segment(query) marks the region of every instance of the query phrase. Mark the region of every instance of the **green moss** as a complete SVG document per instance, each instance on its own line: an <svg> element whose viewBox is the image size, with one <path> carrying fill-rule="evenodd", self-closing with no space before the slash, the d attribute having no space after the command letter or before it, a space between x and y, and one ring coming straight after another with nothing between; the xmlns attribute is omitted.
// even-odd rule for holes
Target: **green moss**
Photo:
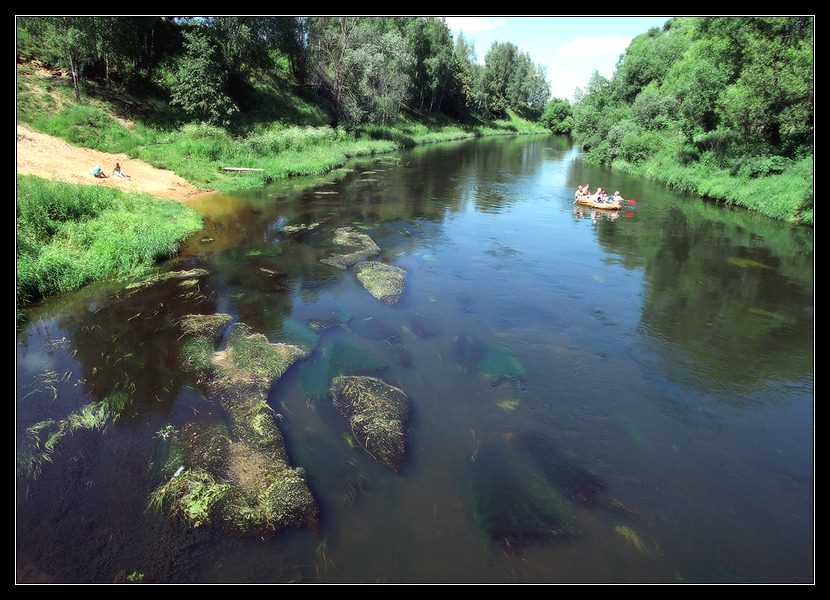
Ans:
<svg viewBox="0 0 830 600"><path fill-rule="evenodd" d="M373 297L387 304L395 304L399 301L404 289L406 280L406 271L402 268L375 261L368 261L357 264L354 270L359 281Z"/></svg>
<svg viewBox="0 0 830 600"><path fill-rule="evenodd" d="M182 361L182 365L185 370L196 371L205 371L211 368L214 355L214 344L210 339L203 337L190 337L181 341L179 347L179 353Z"/></svg>
<svg viewBox="0 0 830 600"><path fill-rule="evenodd" d="M339 376L332 380L330 391L335 406L348 421L355 438L364 450L378 462L397 470L405 457L406 449L406 436L405 425L409 415L409 400L403 391L384 382L378 378L361 376Z"/></svg>
<svg viewBox="0 0 830 600"><path fill-rule="evenodd" d="M517 358L507 348L500 346L488 348L477 367L479 372L492 382L496 383L503 380L523 380L525 376L524 368Z"/></svg>

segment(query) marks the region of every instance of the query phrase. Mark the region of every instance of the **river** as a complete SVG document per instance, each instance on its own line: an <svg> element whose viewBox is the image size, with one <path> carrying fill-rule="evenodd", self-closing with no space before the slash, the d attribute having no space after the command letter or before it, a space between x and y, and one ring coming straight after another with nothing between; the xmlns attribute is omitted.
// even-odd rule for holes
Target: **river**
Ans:
<svg viewBox="0 0 830 600"><path fill-rule="evenodd" d="M193 284L169 280L135 291L118 282L94 284L35 306L17 332L17 581L330 582L548 581L553 582L800 582L814 578L813 349L813 233L582 163L579 152L563 138L538 136L479 140L425 147L351 165L315 188L291 182L237 195L211 195L194 201L206 224L161 270L203 268L210 273ZM269 535L239 535L211 521L194 528L163 511L148 509L148 497L162 481L155 456L165 426L180 431L224 416L196 376L182 368L177 323L186 314L224 312L274 341L302 341L315 350L271 387L267 402L279 413L290 461L303 468L319 508L318 523ZM336 353L405 391L411 401L407 458L398 473L380 465L354 443L347 424L330 402L318 367ZM370 236L381 249L380 259L407 270L402 301L391 307L372 298L352 274L324 264L335 228L348 225ZM125 399L101 428L79 428L46 449L33 447L33 425L64 420L119 390ZM618 214L574 208L572 190L585 181L635 199ZM310 336L308 319L330 319L337 326ZM284 226L314 223L320 226L288 235Z"/></svg>

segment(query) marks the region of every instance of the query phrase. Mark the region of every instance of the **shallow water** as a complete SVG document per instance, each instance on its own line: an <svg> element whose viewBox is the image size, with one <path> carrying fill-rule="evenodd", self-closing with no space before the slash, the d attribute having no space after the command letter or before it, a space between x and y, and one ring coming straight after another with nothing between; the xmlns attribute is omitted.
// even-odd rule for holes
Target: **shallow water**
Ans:
<svg viewBox="0 0 830 600"><path fill-rule="evenodd" d="M170 280L135 292L118 283L97 284L34 307L17 335L17 433L19 458L28 443L27 428L46 419L63 420L85 405L124 390L132 401L115 422L64 436L35 478L29 469L17 478L17 575L19 581L121 581L141 573L144 581L803 581L813 579L813 232L677 194L655 184L586 166L564 138L518 137L425 147L359 164L316 189L289 183L238 196L211 196L195 201L207 224L163 270L200 267L210 272L195 285ZM168 424L180 429L227 418L220 407L205 398L195 376L181 369L175 322L185 314L224 312L274 341L295 341L317 346L311 357L291 368L271 389L268 402L279 412L292 463L303 467L320 508L320 524L267 537L239 536L209 523L195 529L146 508L149 495L158 484L158 432ZM407 459L399 473L378 464L353 443L348 426L323 392L336 369L363 369L406 391L412 402ZM348 271L323 265L334 229L350 223L371 236L383 251L378 259L406 268L408 277L401 303L390 307L372 298ZM587 180L637 200L619 215L573 208L571 191ZM285 234L283 225L322 223L313 231ZM304 325L308 319L329 320L330 329L315 334Z"/></svg>

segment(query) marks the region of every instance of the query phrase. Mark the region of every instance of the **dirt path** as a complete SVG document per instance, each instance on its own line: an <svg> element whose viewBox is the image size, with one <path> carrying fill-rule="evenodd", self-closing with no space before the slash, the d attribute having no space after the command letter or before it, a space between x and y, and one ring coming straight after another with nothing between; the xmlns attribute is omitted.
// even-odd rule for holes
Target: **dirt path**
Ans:
<svg viewBox="0 0 830 600"><path fill-rule="evenodd" d="M111 154L71 145L55 137L34 131L22 125L17 125L17 173L34 175L47 179L73 183L115 187L124 191L145 192L157 197L182 201L206 191L197 188L171 171L159 169L124 154ZM120 163L123 171L131 176L131 180L120 178L97 179L90 174L90 170L98 164L110 176L116 162Z"/></svg>

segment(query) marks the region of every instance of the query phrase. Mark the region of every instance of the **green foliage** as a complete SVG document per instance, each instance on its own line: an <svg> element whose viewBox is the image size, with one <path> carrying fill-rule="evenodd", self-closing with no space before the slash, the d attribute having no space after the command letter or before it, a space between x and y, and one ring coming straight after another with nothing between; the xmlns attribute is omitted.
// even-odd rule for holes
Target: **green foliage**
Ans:
<svg viewBox="0 0 830 600"><path fill-rule="evenodd" d="M232 115L239 109L226 94L227 72L218 58L217 54L208 37L197 30L184 32L185 42L185 56L181 59L176 77L171 90L171 103L182 107L189 116L214 124L228 124Z"/></svg>
<svg viewBox="0 0 830 600"><path fill-rule="evenodd" d="M155 490L150 497L149 508L156 511L161 511L166 504L171 514L180 516L193 527L198 527L209 521L211 516L213 507L230 491L230 485L217 483L213 476L201 469L188 469L177 476L173 476L169 481Z"/></svg>
<svg viewBox="0 0 830 600"><path fill-rule="evenodd" d="M201 219L195 211L179 203L159 200L146 195L128 194L110 188L48 182L32 176L18 176L17 221L17 288L18 302L24 304L45 295L72 290L92 280L133 275L147 269L157 258L171 256L177 251L180 240L201 228Z"/></svg>
<svg viewBox="0 0 830 600"><path fill-rule="evenodd" d="M673 19L662 32L655 29L633 40L610 81L595 74L573 109L575 138L588 150L587 161L597 163L612 163L619 168L665 182L682 189L745 206L785 220L812 222L812 174L802 161L813 153L813 19L802 17Z"/></svg>
<svg viewBox="0 0 830 600"><path fill-rule="evenodd" d="M573 119L571 106L567 99L553 98L547 104L539 120L542 125L557 134L570 134L573 127Z"/></svg>

